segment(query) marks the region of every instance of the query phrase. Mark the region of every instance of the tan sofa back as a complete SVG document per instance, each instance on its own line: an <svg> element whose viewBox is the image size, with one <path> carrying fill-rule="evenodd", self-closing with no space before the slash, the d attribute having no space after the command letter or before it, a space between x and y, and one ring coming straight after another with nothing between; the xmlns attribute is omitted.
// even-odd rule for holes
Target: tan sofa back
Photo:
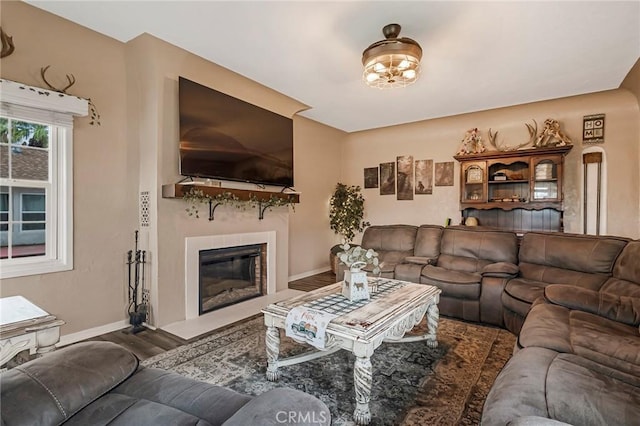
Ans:
<svg viewBox="0 0 640 426"><path fill-rule="evenodd" d="M613 276L607 280L600 290L604 292L623 296L640 297L640 240L636 240L628 243L622 251L615 263L613 270Z"/></svg>
<svg viewBox="0 0 640 426"><path fill-rule="evenodd" d="M463 227L449 227L444 229L441 242L440 253L437 265L447 269L468 272L478 272L485 266L492 263L500 262L517 263L518 255L518 241L515 233L503 231L493 231Z"/></svg>
<svg viewBox="0 0 640 426"><path fill-rule="evenodd" d="M380 225L378 226L369 226L364 232L362 239L361 246L368 249L370 248L376 251L379 255L379 260L389 263L400 263L406 256L413 256L417 230L417 226L409 225Z"/></svg>
<svg viewBox="0 0 640 426"><path fill-rule="evenodd" d="M414 252L414 256L436 259L440 255L441 240L444 228L444 227L436 225L421 225L417 230Z"/></svg>
<svg viewBox="0 0 640 426"><path fill-rule="evenodd" d="M614 264L616 260L629 240L620 237L591 236L571 234L545 233L530 232L524 235L520 248L519 257L520 277L550 284L570 284L595 290L599 290L612 273Z"/></svg>

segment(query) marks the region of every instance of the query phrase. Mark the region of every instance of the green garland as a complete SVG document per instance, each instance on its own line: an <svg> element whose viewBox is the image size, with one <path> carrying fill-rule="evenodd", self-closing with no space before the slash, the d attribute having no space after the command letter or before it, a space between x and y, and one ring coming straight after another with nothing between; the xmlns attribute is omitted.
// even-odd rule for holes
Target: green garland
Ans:
<svg viewBox="0 0 640 426"><path fill-rule="evenodd" d="M272 210L273 207L278 207L291 206L292 210L295 211L295 205L291 198L286 197L282 197L272 194L268 200L261 200L255 193L250 193L249 200L243 200L233 193L226 191L213 196L207 194L201 189L193 187L188 192L184 194L183 199L191 205L185 209L189 216L194 216L199 219L199 205L204 204L208 205L209 203L225 205L234 207L240 210L245 210L248 208L259 208Z"/></svg>

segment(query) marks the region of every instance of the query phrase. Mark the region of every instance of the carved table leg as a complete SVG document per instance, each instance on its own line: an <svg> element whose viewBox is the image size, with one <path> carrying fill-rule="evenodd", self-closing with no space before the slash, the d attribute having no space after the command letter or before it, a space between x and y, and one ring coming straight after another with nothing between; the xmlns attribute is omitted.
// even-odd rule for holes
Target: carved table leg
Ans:
<svg viewBox="0 0 640 426"><path fill-rule="evenodd" d="M41 328L36 331L36 336L37 348L36 353L38 357L42 356L42 355L56 350L55 344L59 342L60 336L60 330L58 325L53 327ZM60 321L58 322L64 324L64 321Z"/></svg>
<svg viewBox="0 0 640 426"><path fill-rule="evenodd" d="M278 369L278 361L280 341L280 334L279 329L273 326L268 326L266 333L266 348L268 363L266 374L267 379L270 381L277 381L280 376Z"/></svg>
<svg viewBox="0 0 640 426"><path fill-rule="evenodd" d="M356 407L354 413L354 421L359 425L366 425L370 423L371 419L371 413L369 407L372 383L372 365L368 356L363 357L357 357L354 366L354 379L356 398Z"/></svg>
<svg viewBox="0 0 640 426"><path fill-rule="evenodd" d="M427 325L429 336L434 336L426 341L429 348L436 348L438 345L437 336L437 332L439 316L439 310L437 304L430 304L427 310Z"/></svg>

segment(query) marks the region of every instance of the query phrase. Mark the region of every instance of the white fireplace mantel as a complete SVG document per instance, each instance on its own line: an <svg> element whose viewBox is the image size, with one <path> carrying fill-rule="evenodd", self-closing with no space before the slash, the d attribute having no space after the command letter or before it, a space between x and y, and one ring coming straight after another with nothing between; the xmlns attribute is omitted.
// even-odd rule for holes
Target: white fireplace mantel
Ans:
<svg viewBox="0 0 640 426"><path fill-rule="evenodd" d="M185 238L185 312L187 320L199 317L199 251L206 250L233 247L257 244L267 244L267 296L276 292L276 231L263 232L215 235Z"/></svg>

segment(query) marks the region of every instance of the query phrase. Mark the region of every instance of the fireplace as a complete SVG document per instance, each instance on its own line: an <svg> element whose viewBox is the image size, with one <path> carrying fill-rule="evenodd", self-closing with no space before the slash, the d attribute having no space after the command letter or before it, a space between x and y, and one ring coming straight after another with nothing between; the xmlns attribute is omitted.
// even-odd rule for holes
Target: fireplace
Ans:
<svg viewBox="0 0 640 426"><path fill-rule="evenodd" d="M204 316L217 315L227 309L234 309L230 303L241 304L250 300L274 294L276 290L276 231L271 231L234 234L227 234L191 237L185 237L185 319L189 320ZM205 284L207 296L216 297L212 299L201 300L201 270L202 264L201 253L204 259L204 269L225 269L220 265L216 265L217 260L210 264L210 254L215 253L218 249L231 250L220 256L228 262L244 264L249 270L253 269L260 273L259 287L255 278L252 285L248 285L250 273L231 275L224 275L224 279L217 278L218 282L226 280L226 284L213 286ZM257 264L256 256L244 250L254 246L260 246L260 260ZM234 297L244 295L228 303L224 299L230 295ZM207 309L212 305L218 304L213 310ZM242 250L238 253L233 253L238 247ZM241 285L235 280L248 282ZM233 261L229 261L233 257L239 258Z"/></svg>
<svg viewBox="0 0 640 426"><path fill-rule="evenodd" d="M253 244L242 246L212 249L199 251L199 315L246 300L266 294L266 244Z"/></svg>

